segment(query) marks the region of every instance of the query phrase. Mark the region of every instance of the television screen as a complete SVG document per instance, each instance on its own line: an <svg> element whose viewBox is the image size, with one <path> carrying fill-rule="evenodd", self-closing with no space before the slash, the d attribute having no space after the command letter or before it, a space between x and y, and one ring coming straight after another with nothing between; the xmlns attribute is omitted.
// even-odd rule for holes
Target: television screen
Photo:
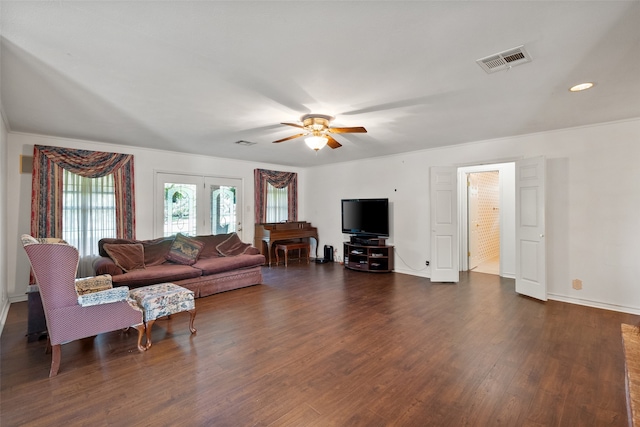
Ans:
<svg viewBox="0 0 640 427"><path fill-rule="evenodd" d="M389 237L389 226L388 199L342 199L342 233L367 236Z"/></svg>

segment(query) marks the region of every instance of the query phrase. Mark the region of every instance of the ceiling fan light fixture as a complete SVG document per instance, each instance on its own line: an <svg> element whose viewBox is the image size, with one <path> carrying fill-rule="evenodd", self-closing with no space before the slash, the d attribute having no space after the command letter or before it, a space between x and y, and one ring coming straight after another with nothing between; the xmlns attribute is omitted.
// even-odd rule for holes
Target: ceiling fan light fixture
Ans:
<svg viewBox="0 0 640 427"><path fill-rule="evenodd" d="M306 138L305 137L305 142L309 148L310 148L316 151L316 152L323 148L327 143L329 139L323 136L311 136Z"/></svg>
<svg viewBox="0 0 640 427"><path fill-rule="evenodd" d="M343 146L330 134L359 133L367 133L367 131L363 126L353 127L330 127L329 125L333 117L327 115L313 114L306 114L300 118L300 123L292 123L282 122L283 125L291 126L302 130L304 132L274 141L272 143L279 143L301 137L306 136L305 141L308 146L317 152L327 144L332 150Z"/></svg>
<svg viewBox="0 0 640 427"><path fill-rule="evenodd" d="M584 82L586 83L581 83L573 86L568 90L572 92L577 92L589 89L593 87L595 83L591 82Z"/></svg>

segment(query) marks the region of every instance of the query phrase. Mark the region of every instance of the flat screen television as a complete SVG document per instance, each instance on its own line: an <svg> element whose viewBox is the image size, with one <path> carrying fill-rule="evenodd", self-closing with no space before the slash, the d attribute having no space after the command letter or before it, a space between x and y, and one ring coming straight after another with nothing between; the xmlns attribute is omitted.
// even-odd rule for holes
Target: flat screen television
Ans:
<svg viewBox="0 0 640 427"><path fill-rule="evenodd" d="M342 233L349 234L360 236L379 237L389 237L389 220L388 199L344 199L341 201L342 221Z"/></svg>

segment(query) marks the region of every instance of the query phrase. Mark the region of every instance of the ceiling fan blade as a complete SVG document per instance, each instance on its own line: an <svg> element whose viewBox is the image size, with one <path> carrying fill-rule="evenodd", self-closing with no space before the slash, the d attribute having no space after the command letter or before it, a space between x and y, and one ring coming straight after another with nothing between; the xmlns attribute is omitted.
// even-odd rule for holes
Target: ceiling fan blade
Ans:
<svg viewBox="0 0 640 427"><path fill-rule="evenodd" d="M353 115L390 110L400 108L434 104L458 95L458 91L446 91L417 97L413 98L396 101L375 105L373 105L355 110L340 113L339 116L348 115Z"/></svg>
<svg viewBox="0 0 640 427"><path fill-rule="evenodd" d="M293 139L306 135L306 133L303 133L299 134L285 138L278 140L272 142L274 143L278 143Z"/></svg>
<svg viewBox="0 0 640 427"><path fill-rule="evenodd" d="M342 146L342 144L341 144L331 136L330 135L326 135L324 136L328 139L327 144L329 147L333 149L338 148Z"/></svg>
<svg viewBox="0 0 640 427"><path fill-rule="evenodd" d="M305 128L301 125L293 123L280 123L283 125L287 125L300 128L304 129Z"/></svg>
<svg viewBox="0 0 640 427"><path fill-rule="evenodd" d="M367 130L363 127L340 127L338 128L330 128L329 127L328 132L335 133L367 133Z"/></svg>

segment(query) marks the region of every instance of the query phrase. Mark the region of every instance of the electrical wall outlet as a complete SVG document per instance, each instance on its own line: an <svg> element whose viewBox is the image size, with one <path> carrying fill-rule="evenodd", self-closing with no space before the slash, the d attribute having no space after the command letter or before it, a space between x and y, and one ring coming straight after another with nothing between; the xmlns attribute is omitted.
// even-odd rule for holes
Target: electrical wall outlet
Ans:
<svg viewBox="0 0 640 427"><path fill-rule="evenodd" d="M582 281L579 279L575 279L572 281L572 285L573 289L577 290L581 290L582 288Z"/></svg>

